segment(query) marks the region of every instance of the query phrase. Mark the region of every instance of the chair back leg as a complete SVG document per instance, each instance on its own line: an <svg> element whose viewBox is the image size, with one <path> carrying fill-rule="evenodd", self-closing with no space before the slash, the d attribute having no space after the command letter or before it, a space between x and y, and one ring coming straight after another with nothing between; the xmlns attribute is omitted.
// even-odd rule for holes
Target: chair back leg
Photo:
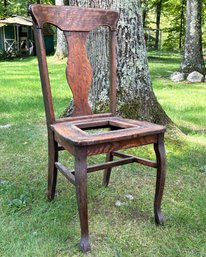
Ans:
<svg viewBox="0 0 206 257"><path fill-rule="evenodd" d="M53 199L55 196L56 185L57 179L57 169L54 163L58 161L58 145L54 138L53 132L49 130L48 135L48 191L47 196L49 200L53 200Z"/></svg>
<svg viewBox="0 0 206 257"><path fill-rule="evenodd" d="M108 186L110 178L111 172L111 168L108 168L104 170L103 183L104 186ZM106 158L106 162L113 161L113 155L110 151L110 153L107 153Z"/></svg>
<svg viewBox="0 0 206 257"><path fill-rule="evenodd" d="M161 204L163 193L165 181L166 169L166 159L164 143L164 134L160 134L158 137L158 141L155 145L154 143L154 149L156 154L157 164L157 168L156 187L154 203L154 212L155 220L156 224L163 224L164 220L164 218L163 214L161 210Z"/></svg>

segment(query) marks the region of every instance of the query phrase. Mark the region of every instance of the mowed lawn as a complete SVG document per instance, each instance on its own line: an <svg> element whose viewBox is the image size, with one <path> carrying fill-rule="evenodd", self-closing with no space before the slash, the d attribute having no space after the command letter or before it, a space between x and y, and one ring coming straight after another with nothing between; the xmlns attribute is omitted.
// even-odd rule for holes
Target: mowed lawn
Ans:
<svg viewBox="0 0 206 257"><path fill-rule="evenodd" d="M101 185L102 179L102 171L88 175L89 221L92 252L85 255L78 250L78 245L80 233L79 220L76 203L75 188L66 182L65 178L59 174L57 188L57 198L52 202L48 202L46 198L47 178L47 138L42 97L36 58L30 58L5 62L0 62L0 229L0 257L64 257L68 256L113 257L206 257L206 106L206 83L195 84L183 83L174 83L169 80L170 74L178 69L180 60L178 57L167 56L160 59L151 59L149 63L154 90L159 101L178 129L168 128L166 137L167 163L167 176L164 197L162 206L165 216L165 225L156 227L153 217L153 203L155 180L155 170L135 164L114 168L109 187L105 188ZM48 57L52 88L55 100L56 115L60 115L68 104L71 94L64 76L66 61L57 62L53 57ZM145 147L127 151L145 157L154 158L152 147ZM61 153L61 158L64 162L73 163L73 159L66 153ZM90 158L90 163L95 163L104 160L105 156ZM124 196L129 193L135 198L130 201ZM123 205L119 207L114 205L117 200L122 201Z"/></svg>

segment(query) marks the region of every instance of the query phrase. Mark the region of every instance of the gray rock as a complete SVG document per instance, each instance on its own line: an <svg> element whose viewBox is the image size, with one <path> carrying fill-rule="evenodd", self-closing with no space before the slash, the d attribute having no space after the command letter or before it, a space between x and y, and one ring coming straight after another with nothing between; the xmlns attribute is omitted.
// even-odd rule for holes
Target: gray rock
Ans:
<svg viewBox="0 0 206 257"><path fill-rule="evenodd" d="M185 80L185 76L184 73L178 72L174 72L170 77L170 79L174 82L179 82Z"/></svg>
<svg viewBox="0 0 206 257"><path fill-rule="evenodd" d="M203 75L200 73L196 71L191 72L187 77L187 80L190 82L195 83L199 83L204 81L204 75Z"/></svg>
<svg viewBox="0 0 206 257"><path fill-rule="evenodd" d="M5 129L9 128L13 125L9 124L5 124L7 125L0 125L0 128Z"/></svg>
<svg viewBox="0 0 206 257"><path fill-rule="evenodd" d="M0 179L0 185L3 185L7 183L7 180Z"/></svg>
<svg viewBox="0 0 206 257"><path fill-rule="evenodd" d="M125 194L125 196L128 200L132 201L130 200L134 200L134 199L133 195L129 194Z"/></svg>
<svg viewBox="0 0 206 257"><path fill-rule="evenodd" d="M118 199L115 203L115 206L120 207L118 206L127 205L127 203L119 201Z"/></svg>

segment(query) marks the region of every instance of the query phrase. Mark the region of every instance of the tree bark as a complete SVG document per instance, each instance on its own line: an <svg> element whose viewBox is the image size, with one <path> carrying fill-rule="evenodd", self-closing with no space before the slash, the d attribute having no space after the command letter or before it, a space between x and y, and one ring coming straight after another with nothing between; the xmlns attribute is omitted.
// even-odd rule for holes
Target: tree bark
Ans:
<svg viewBox="0 0 206 257"><path fill-rule="evenodd" d="M202 1L200 0L187 0L186 13L186 28L185 37L184 50L183 57L180 69L182 73L188 74L191 72L196 71L201 72L199 73L205 74L205 69L202 48L202 42L201 21Z"/></svg>
<svg viewBox="0 0 206 257"><path fill-rule="evenodd" d="M184 27L185 17L185 11L186 1L184 0L182 0L181 5L180 21L180 32L179 36L180 34L179 41L179 49L182 49L182 44L184 32L183 33L184 29L185 25Z"/></svg>
<svg viewBox="0 0 206 257"><path fill-rule="evenodd" d="M55 57L59 59L62 59L67 56L68 53L66 41L65 37L63 33L60 29L57 29L57 43L56 48ZM66 5L68 1L62 0L55 0L55 5Z"/></svg>
<svg viewBox="0 0 206 257"><path fill-rule="evenodd" d="M130 0L109 0L105 1L101 0L70 0L68 5L75 5L87 7L110 8L115 9L120 11L120 19L118 23L117 40L117 86L118 112L124 117L151 121L157 123L166 124L170 122L170 120L157 101L152 88L149 74L144 35L140 5L140 1ZM94 112L105 111L108 107L108 96L109 80L107 79L108 75L108 63L107 59L108 53L108 39L107 32L104 28L99 34L98 31L94 31L91 36L88 46L88 51L91 56L90 60L93 68L93 84L90 94L90 98Z"/></svg>

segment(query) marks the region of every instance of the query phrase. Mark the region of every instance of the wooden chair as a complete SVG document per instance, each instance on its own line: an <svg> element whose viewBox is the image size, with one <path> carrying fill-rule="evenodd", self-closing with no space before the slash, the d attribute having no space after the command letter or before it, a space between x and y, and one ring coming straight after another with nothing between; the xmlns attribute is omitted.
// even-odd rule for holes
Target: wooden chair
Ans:
<svg viewBox="0 0 206 257"><path fill-rule="evenodd" d="M90 248L88 225L87 192L87 173L99 170L104 170L103 184L107 186L109 182L112 167L135 162L151 167L156 168L157 172L155 197L154 202L154 211L155 221L158 225L163 223L163 215L161 211L161 202L163 193L165 178L165 161L164 138L165 127L146 122L128 119L124 119L116 116L116 80L115 31L119 15L118 12L110 10L61 6L31 5L30 10L33 20L37 52L46 116L48 131L48 152L49 156L48 175L48 197L51 201L54 198L57 178L57 169L76 187L77 198L80 220L81 232L80 249L85 252L91 249ZM63 31L67 41L68 47L68 62L66 70L66 74L67 80L73 94L74 104L74 109L71 117L56 119L54 114L46 56L44 41L42 33L42 28L45 23L49 23L55 25ZM93 114L88 103L88 92L90 88L92 79L92 70L87 56L86 47L86 42L89 32L100 26L108 26L110 34L110 73L111 77L110 100L110 113L98 114ZM143 145L153 144L156 157L156 162L129 155L118 151L126 148L143 146ZM73 172L69 170L58 161L58 152L65 149L75 157L75 168ZM98 165L87 166L87 156L96 155L106 153L106 162ZM89 130L94 130L101 128L107 128L110 130L99 133L88 133ZM113 161L114 156L120 157Z"/></svg>

